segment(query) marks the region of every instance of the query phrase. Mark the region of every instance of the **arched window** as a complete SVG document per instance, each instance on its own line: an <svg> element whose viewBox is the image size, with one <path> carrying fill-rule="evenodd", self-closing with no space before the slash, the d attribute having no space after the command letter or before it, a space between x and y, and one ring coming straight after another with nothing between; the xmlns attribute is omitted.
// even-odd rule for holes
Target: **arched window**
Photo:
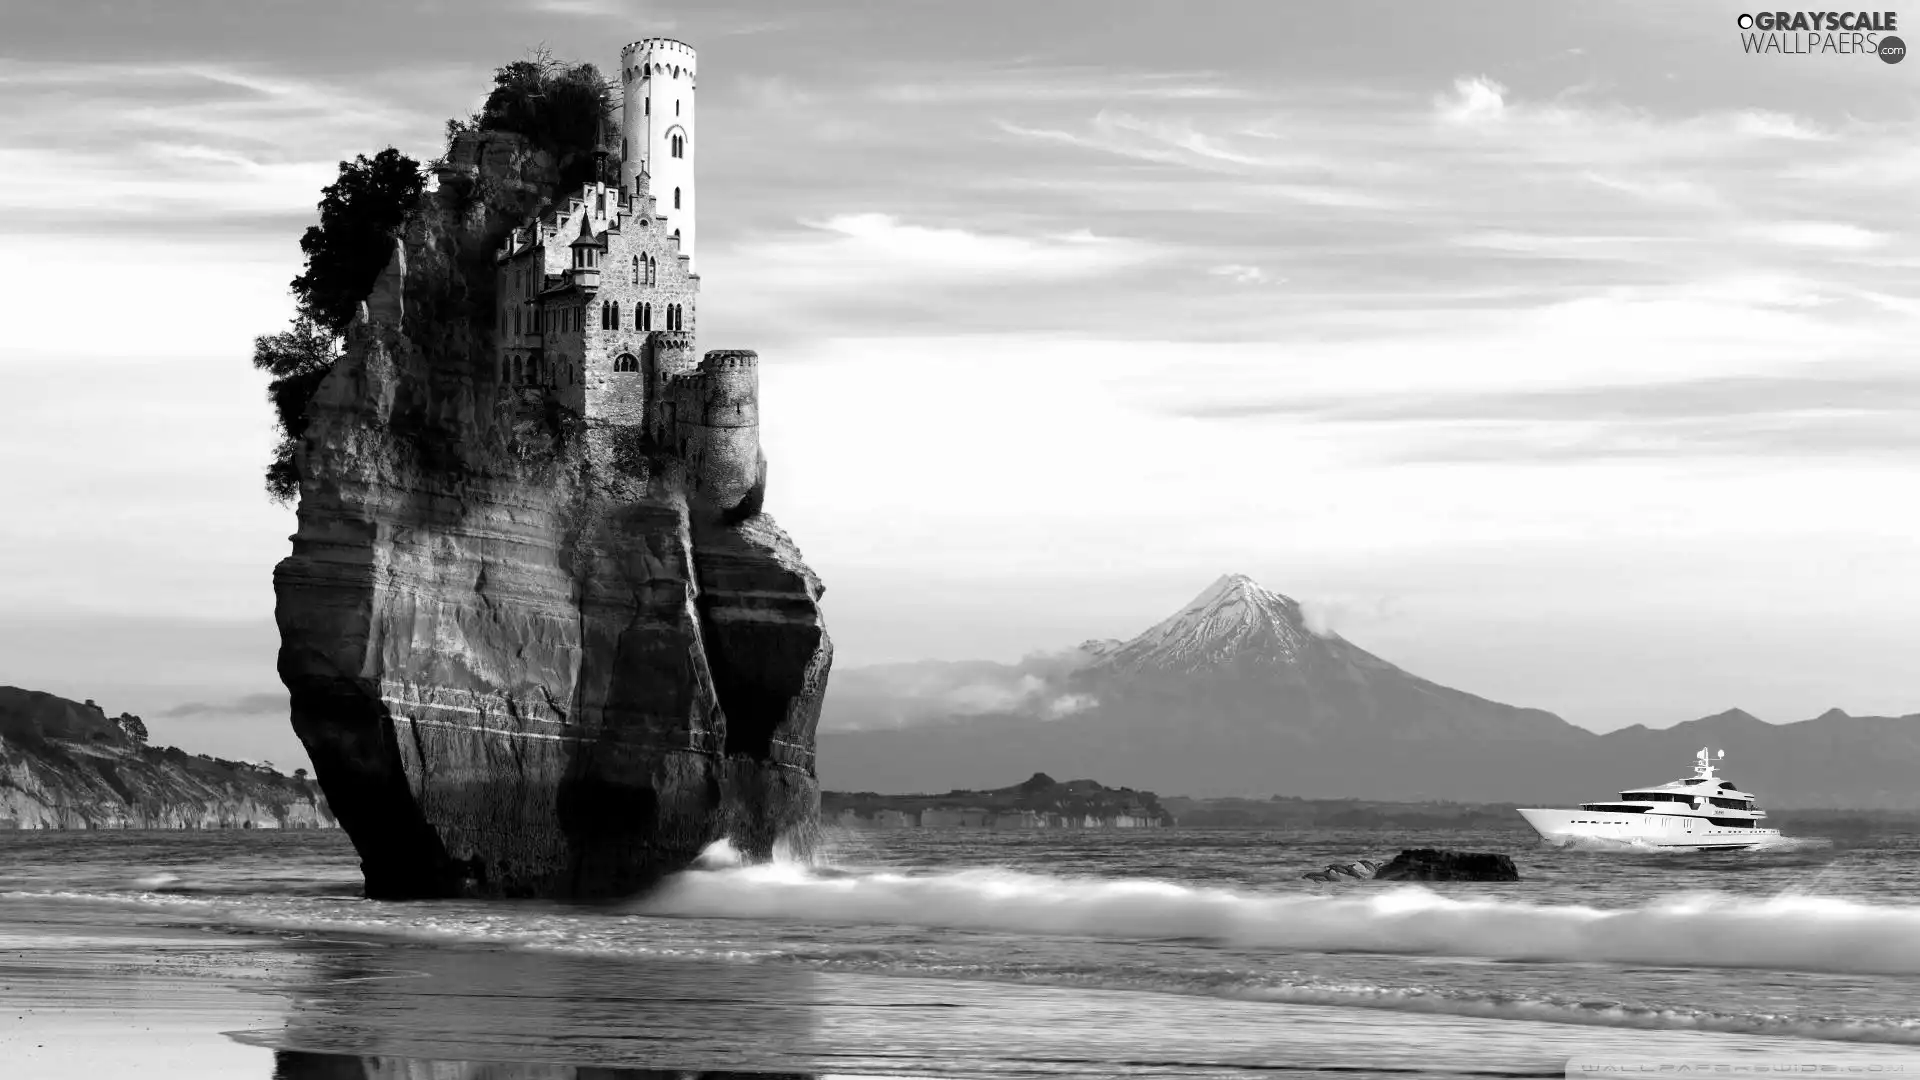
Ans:
<svg viewBox="0 0 1920 1080"><path fill-rule="evenodd" d="M647 284L652 285L657 284L657 258L649 256L648 261L648 275Z"/></svg>
<svg viewBox="0 0 1920 1080"><path fill-rule="evenodd" d="M521 311L517 307L514 311L513 326L513 332L517 337L521 332Z"/></svg>
<svg viewBox="0 0 1920 1080"><path fill-rule="evenodd" d="M636 373L640 371L639 361L632 354L622 354L616 359L614 371L624 373Z"/></svg>
<svg viewBox="0 0 1920 1080"><path fill-rule="evenodd" d="M674 190L674 209L681 209L681 189L677 186Z"/></svg>
<svg viewBox="0 0 1920 1080"><path fill-rule="evenodd" d="M620 306L618 300L612 303L610 324L610 328L614 329L618 329L620 324Z"/></svg>
<svg viewBox="0 0 1920 1080"><path fill-rule="evenodd" d="M637 255L632 258L632 282L637 285L642 283L640 259Z"/></svg>
<svg viewBox="0 0 1920 1080"><path fill-rule="evenodd" d="M645 305L637 303L634 311L635 317L634 330L639 331L647 330L644 317Z"/></svg>
<svg viewBox="0 0 1920 1080"><path fill-rule="evenodd" d="M641 309L641 316L642 324L640 329L645 330L651 330L651 303L645 303Z"/></svg>
<svg viewBox="0 0 1920 1080"><path fill-rule="evenodd" d="M512 363L512 380L515 384L519 384L522 380L522 360L518 357L514 357Z"/></svg>

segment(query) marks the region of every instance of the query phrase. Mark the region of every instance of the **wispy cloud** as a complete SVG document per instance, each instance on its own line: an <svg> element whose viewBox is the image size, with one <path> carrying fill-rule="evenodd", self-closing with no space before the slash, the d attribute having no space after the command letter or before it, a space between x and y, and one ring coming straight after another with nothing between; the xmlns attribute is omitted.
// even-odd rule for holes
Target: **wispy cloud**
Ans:
<svg viewBox="0 0 1920 1080"><path fill-rule="evenodd" d="M169 708L157 714L164 718L174 718L196 716L256 716L264 714L285 714L290 706L288 696L283 692L247 694L235 699L216 702L187 702Z"/></svg>
<svg viewBox="0 0 1920 1080"><path fill-rule="evenodd" d="M1281 418L1317 424L1387 427L1398 431L1390 454L1408 460L1560 461L1584 458L1851 455L1908 455L1920 446L1920 374L1896 367L1853 367L1774 376L1727 376L1672 382L1588 386L1538 392L1314 395L1259 401L1221 402L1184 408L1183 415L1217 419Z"/></svg>

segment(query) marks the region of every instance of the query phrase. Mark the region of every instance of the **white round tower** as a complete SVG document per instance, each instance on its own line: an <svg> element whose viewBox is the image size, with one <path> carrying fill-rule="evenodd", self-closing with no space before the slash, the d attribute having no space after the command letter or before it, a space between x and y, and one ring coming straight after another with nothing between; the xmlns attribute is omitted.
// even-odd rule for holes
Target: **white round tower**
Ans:
<svg viewBox="0 0 1920 1080"><path fill-rule="evenodd" d="M622 51L623 117L623 143L622 184L631 192L638 192L637 173L648 173L648 189L655 199L656 212L666 217L668 234L679 234L681 252L689 257L689 270L695 267L696 238L695 219L696 196L694 163L698 145L695 126L696 52L690 45L669 38L647 38L629 44Z"/></svg>

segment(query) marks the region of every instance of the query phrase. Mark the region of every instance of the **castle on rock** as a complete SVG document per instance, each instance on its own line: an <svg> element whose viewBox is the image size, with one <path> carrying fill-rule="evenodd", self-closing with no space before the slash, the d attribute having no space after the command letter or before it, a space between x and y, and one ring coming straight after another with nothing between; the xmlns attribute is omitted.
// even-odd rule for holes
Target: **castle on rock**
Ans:
<svg viewBox="0 0 1920 1080"><path fill-rule="evenodd" d="M571 192L549 211L516 227L495 256L499 378L530 405L552 403L584 420L592 445L607 446L611 434L633 434L681 459L693 489L723 505L737 505L761 480L758 417L758 357L751 351L711 351L696 361L695 182L696 53L690 46L668 38L647 38L626 46L621 55L622 113L615 182L598 181Z"/></svg>

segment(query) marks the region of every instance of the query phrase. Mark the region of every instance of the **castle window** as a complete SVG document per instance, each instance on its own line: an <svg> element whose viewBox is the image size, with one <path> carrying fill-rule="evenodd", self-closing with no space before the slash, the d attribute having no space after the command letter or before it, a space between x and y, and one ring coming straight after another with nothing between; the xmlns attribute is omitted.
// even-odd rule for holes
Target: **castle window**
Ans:
<svg viewBox="0 0 1920 1080"><path fill-rule="evenodd" d="M604 301L600 312L601 318L601 326L603 330L608 329L608 306Z"/></svg>
<svg viewBox="0 0 1920 1080"><path fill-rule="evenodd" d="M619 304L616 300L612 305L611 311L610 326L611 329L618 329L620 322L620 308Z"/></svg>
<svg viewBox="0 0 1920 1080"><path fill-rule="evenodd" d="M596 194L595 206L596 208L596 216L604 215L605 211L605 196L603 192Z"/></svg>
<svg viewBox="0 0 1920 1080"><path fill-rule="evenodd" d="M657 284L657 258L650 256L648 258L648 265L647 284L652 285Z"/></svg>
<svg viewBox="0 0 1920 1080"><path fill-rule="evenodd" d="M637 255L632 258L632 282L637 285L642 283L640 267L640 260Z"/></svg>
<svg viewBox="0 0 1920 1080"><path fill-rule="evenodd" d="M677 187L674 190L674 209L681 209L681 189Z"/></svg>
<svg viewBox="0 0 1920 1080"><path fill-rule="evenodd" d="M637 304L635 310L635 330L642 331L648 329L645 314L647 306L643 304Z"/></svg>
<svg viewBox="0 0 1920 1080"><path fill-rule="evenodd" d="M637 358L630 354L623 354L616 359L615 366L615 372L637 372L641 369Z"/></svg>
<svg viewBox="0 0 1920 1080"><path fill-rule="evenodd" d="M514 311L513 326L513 332L517 337L521 332L521 312L517 307Z"/></svg>
<svg viewBox="0 0 1920 1080"><path fill-rule="evenodd" d="M680 115L680 101L676 98L675 107L675 114L676 116Z"/></svg>

